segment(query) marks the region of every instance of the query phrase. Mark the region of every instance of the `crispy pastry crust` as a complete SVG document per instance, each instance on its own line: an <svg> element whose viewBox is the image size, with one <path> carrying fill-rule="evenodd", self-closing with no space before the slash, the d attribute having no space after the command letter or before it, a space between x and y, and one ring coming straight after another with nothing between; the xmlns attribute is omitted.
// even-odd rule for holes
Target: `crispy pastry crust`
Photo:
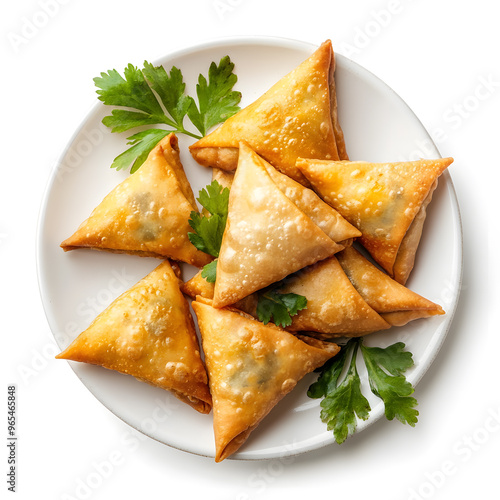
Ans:
<svg viewBox="0 0 500 500"><path fill-rule="evenodd" d="M389 323L393 326L401 326L415 319L444 314L444 310L440 306L412 291L390 277L379 269L354 248L349 248L337 254L337 258L344 271L356 289L367 303Z"/></svg>

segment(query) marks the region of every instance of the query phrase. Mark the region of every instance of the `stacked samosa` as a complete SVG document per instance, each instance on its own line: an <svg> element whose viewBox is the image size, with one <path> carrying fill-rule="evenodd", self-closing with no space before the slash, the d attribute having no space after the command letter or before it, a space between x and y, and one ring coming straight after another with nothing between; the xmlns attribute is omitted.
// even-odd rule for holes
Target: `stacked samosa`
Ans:
<svg viewBox="0 0 500 500"><path fill-rule="evenodd" d="M295 165L297 158L301 157L331 160L347 159L344 137L338 118L336 93L334 77L335 61L331 41L327 40L306 60L277 83L257 100L227 120L213 132L190 146L190 150L195 160L205 166L228 170L235 170L238 164L239 142L244 141L257 153L281 171L299 182L307 183L303 175Z"/></svg>
<svg viewBox="0 0 500 500"><path fill-rule="evenodd" d="M228 217L219 255L215 285L207 282L199 274L183 285L183 291L196 299L192 304L198 318L214 405L214 429L216 445L216 461L222 460L236 451L266 414L315 363L309 357L315 353L303 345L304 336L298 338L273 325L264 325L241 311L256 315L258 291L282 279L280 294L295 293L307 297L307 308L298 312L287 329L295 334L306 331L308 336L323 340L331 340L341 336L356 336L404 324L411 320L444 313L440 307L403 286L381 271L351 246L353 238L360 236L333 208L324 203L309 189L282 174L257 154L246 143L240 142L238 164L233 180L225 176L224 181L230 188ZM318 366L332 354L321 345L323 356ZM294 376L274 372L279 365L287 373L293 368ZM337 348L336 344L330 344L330 349Z"/></svg>
<svg viewBox="0 0 500 500"><path fill-rule="evenodd" d="M297 166L311 184L313 188L322 198L362 232L360 241L378 264L400 283L405 284L413 267L426 215L426 209L431 200L440 175L452 162L452 157L434 160L422 160L407 162L381 163L337 161L323 161L307 159L298 159Z"/></svg>
<svg viewBox="0 0 500 500"><path fill-rule="evenodd" d="M209 283L198 274L183 286L183 291L194 298L198 295L212 299L215 307L234 306L255 316L258 297L255 292L282 279L280 293L294 293L307 297L308 306L293 317L289 330L314 332L324 338L333 338L341 336L356 336L405 324L410 320L443 313L441 307L413 292L385 274L353 248L349 248L353 237L358 236L338 213L320 200L312 191L280 173L243 143L240 147L238 168L232 184L227 178L225 183L231 187L228 221L222 242L215 285ZM316 239L312 236L322 231L346 249L329 246L330 255L316 260L314 252L325 241L323 236ZM294 241L284 243L283 248L295 248L290 254L281 251L282 240L288 236ZM304 238L301 226L306 219L311 232ZM303 260L296 260L301 254L298 244L306 248ZM297 208L301 217L295 220ZM286 232L289 225L294 232Z"/></svg>
<svg viewBox="0 0 500 500"><path fill-rule="evenodd" d="M353 337L363 335L395 326L402 326L412 320L445 314L441 307L400 284L379 269L353 247L349 247L333 256L306 268L284 280L280 293L294 293L305 296L308 302L307 308L299 312L292 319L292 324L286 329L295 332L305 331L310 335L325 339L334 339L340 337ZM182 285L183 292L192 297L200 296L209 299L213 298L214 286L201 277L201 273L197 273L192 279ZM258 294L255 293L237 302L234 307L256 317Z"/></svg>

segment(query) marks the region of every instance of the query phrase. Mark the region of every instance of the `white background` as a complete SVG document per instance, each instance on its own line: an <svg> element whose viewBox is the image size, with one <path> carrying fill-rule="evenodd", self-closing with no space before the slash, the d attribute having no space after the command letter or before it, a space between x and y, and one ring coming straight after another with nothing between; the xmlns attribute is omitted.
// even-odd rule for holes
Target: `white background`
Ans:
<svg viewBox="0 0 500 500"><path fill-rule="evenodd" d="M170 1L24 0L5 4L1 18L2 89L0 211L2 415L6 415L7 384L18 385L18 499L122 498L150 498L261 499L285 497L292 499L324 495L339 498L405 499L434 498L497 498L500 432L500 397L497 383L500 345L496 316L500 303L494 284L498 271L496 246L499 154L500 73L499 60L500 32L492 1L420 0L335 1L206 0ZM416 389L420 415L416 428L382 420L344 443L284 460L256 462L231 461L215 464L212 460L184 453L143 437L105 409L79 381L66 363L52 359L56 349L39 297L35 259L37 217L46 182L66 143L97 99L92 79L104 70L156 59L171 51L217 37L234 35L271 35L298 39L318 44L330 37L336 49L378 75L409 104L433 137L442 155L455 157L451 172L461 208L464 233L464 278L458 310L443 349ZM7 450L3 445L0 490L6 492ZM6 416L0 422L6 434Z"/></svg>

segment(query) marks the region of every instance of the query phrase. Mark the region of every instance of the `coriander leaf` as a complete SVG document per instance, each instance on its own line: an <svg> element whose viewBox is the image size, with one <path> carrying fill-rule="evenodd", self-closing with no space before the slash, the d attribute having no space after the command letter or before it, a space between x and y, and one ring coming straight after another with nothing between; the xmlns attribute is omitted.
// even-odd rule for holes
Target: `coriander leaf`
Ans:
<svg viewBox="0 0 500 500"><path fill-rule="evenodd" d="M187 233L192 244L198 249L215 257L218 257L227 220L229 193L229 188L224 188L215 180L209 185L200 191L198 200L203 207L207 210L208 214L201 214L194 211L190 213L191 217L189 223L195 233Z"/></svg>
<svg viewBox="0 0 500 500"><path fill-rule="evenodd" d="M220 61L219 66L214 62L211 63L208 75L208 84L205 77L200 74L196 88L199 105L198 109L193 99L187 112L190 119L195 126L204 137L208 129L217 124L223 122L228 118L236 113L240 109L238 105L241 99L241 92L231 91L237 81L237 77L233 72L234 66L229 57L225 56Z"/></svg>
<svg viewBox="0 0 500 500"><path fill-rule="evenodd" d="M301 310L307 308L307 301L306 297L293 293L285 293L287 294L277 293L281 301L285 306L289 312L290 316L294 316Z"/></svg>
<svg viewBox="0 0 500 500"><path fill-rule="evenodd" d="M113 109L110 115L103 118L102 123L109 128L115 133L123 132L135 127L143 125L153 125L164 122L158 120L158 115L148 115L144 113L137 112L119 109Z"/></svg>
<svg viewBox="0 0 500 500"><path fill-rule="evenodd" d="M133 146L115 158L110 167L119 170L127 168L132 164L131 171L129 172L133 173L139 168L146 159L150 151L155 147L158 142L166 136L170 132L160 129L150 129L133 135L128 138L128 144Z"/></svg>
<svg viewBox="0 0 500 500"><path fill-rule="evenodd" d="M202 278L204 278L207 282L211 283L215 283L216 279L217 259L215 259L215 260L204 266L201 273Z"/></svg>
<svg viewBox="0 0 500 500"><path fill-rule="evenodd" d="M330 379L324 388L328 388L326 395L320 404L322 408L321 415L321 420L327 424L327 429L333 431L336 442L340 444L344 442L347 437L355 432L357 425L356 417L366 420L369 416L370 406L368 400L361 394L361 384L358 372L356 366L357 352L360 341L359 339L352 339L345 347L345 352L344 356L340 358L338 363L332 363L329 368L332 372L326 378ZM337 385L338 378L343 368L348 355L348 352L352 354L347 374L340 384Z"/></svg>
<svg viewBox="0 0 500 500"><path fill-rule="evenodd" d="M124 70L123 76L115 69L104 72L94 79L99 100L107 105L120 107L112 110L111 114L103 118L102 122L114 132L119 133L141 126L165 124L169 127L163 136L157 132L146 131L143 136L136 134L128 139L133 146L116 158L111 167L121 169L133 162L132 172L138 169L151 149L168 133L181 133L197 139L202 137L185 129L183 124L186 114L204 136L209 127L224 121L240 109L238 105L241 99L241 93L231 90L238 79L233 72L234 65L227 56L222 58L218 66L213 62L209 67L208 82L203 75L199 75L197 90L199 110L193 98L185 93L185 85L181 71L173 65L169 73L161 66L155 66L145 60L142 71L130 63Z"/></svg>
<svg viewBox="0 0 500 500"><path fill-rule="evenodd" d="M398 343L391 346L385 349L368 347L361 345L362 354L367 368L370 386L373 393L383 400L385 407L385 414L388 420L396 418L403 423L407 423L413 427L417 422L419 413L414 407L418 404L416 399L410 396L415 390L402 374L407 368L413 364L410 353L410 361L406 351L403 351L404 344ZM386 368L390 372L398 375L391 375L385 372L382 367Z"/></svg>
<svg viewBox="0 0 500 500"><path fill-rule="evenodd" d="M129 107L140 110L148 114L155 115L162 115L163 111L156 98L146 81L141 70L131 64L124 69L124 79L115 69L111 70L106 73L102 72L100 77L93 78L95 85L102 90L97 90L98 97L104 104Z"/></svg>
<svg viewBox="0 0 500 500"><path fill-rule="evenodd" d="M269 323L273 315L273 310L275 306L274 301L267 299L264 295L260 295L258 299L257 309L256 312L259 320L265 324Z"/></svg>
<svg viewBox="0 0 500 500"><path fill-rule="evenodd" d="M257 315L260 321L266 324L273 318L275 324L284 327L289 326L292 322L291 316L295 315L301 310L307 308L307 299L300 295L292 293L282 294L274 290L270 290L259 295L257 307Z"/></svg>

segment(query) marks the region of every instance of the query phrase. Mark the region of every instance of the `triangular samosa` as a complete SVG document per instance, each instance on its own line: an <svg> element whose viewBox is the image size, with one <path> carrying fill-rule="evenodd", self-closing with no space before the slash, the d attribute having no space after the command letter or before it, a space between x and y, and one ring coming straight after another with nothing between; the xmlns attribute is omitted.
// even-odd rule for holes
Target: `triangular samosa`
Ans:
<svg viewBox="0 0 500 500"><path fill-rule="evenodd" d="M200 349L189 307L179 288L179 281L168 261L165 261L139 282L119 297L94 320L91 325L72 342L57 358L96 364L122 373L131 375L144 382L168 390L201 413L209 413L212 402L208 387L207 373L200 356Z"/></svg>
<svg viewBox="0 0 500 500"><path fill-rule="evenodd" d="M197 300L192 303L199 324L213 402L213 420L216 450L215 459L218 463L236 452L266 415L306 374L323 365L338 349L330 352L307 344L293 335L271 324L265 325L245 314L233 309L215 309L206 301L201 302Z"/></svg>
<svg viewBox="0 0 500 500"><path fill-rule="evenodd" d="M247 146L241 143L238 166L230 192L227 222L222 241L217 266L217 277L215 285L214 307L223 307L234 303L256 291L273 283L306 266L330 256L346 246L334 241L288 197L282 192L267 171L267 163ZM350 230L357 230L349 225Z"/></svg>
<svg viewBox="0 0 500 500"><path fill-rule="evenodd" d="M239 143L244 140L259 154L277 168L294 179L304 183L305 179L295 165L297 157L316 158L330 160L347 159L343 133L338 121L336 92L334 79L335 61L331 41L327 40L306 60L291 72L285 76L257 100L231 117L211 133L190 146L190 150L195 160L204 166L217 167L226 170L234 170L237 165Z"/></svg>
<svg viewBox="0 0 500 500"><path fill-rule="evenodd" d="M360 241L377 263L399 282L404 284L411 270L419 242L426 209L430 194L436 186L438 177L453 162L452 158L430 160L420 160L407 162L379 163L339 161L335 162L306 159L298 159L297 165L320 196L346 219L362 232Z"/></svg>
<svg viewBox="0 0 500 500"><path fill-rule="evenodd" d="M292 324L286 330L315 332L321 335L312 334L320 338L327 339L345 336L350 337L359 336L388 328L392 326L382 318L363 298L357 291L347 277L335 256L331 257L306 268L285 280L285 285L278 291L284 294L293 293L307 297L307 307L292 317Z"/></svg>
<svg viewBox="0 0 500 500"><path fill-rule="evenodd" d="M151 151L143 165L110 192L72 236L64 241L61 246L65 251L78 248L89 247L94 249L152 257L171 258L201 267L213 260L210 256L196 249L188 239L188 233L192 231L189 222L191 211L198 211L194 196L179 157L178 141L175 135L169 134Z"/></svg>
<svg viewBox="0 0 500 500"><path fill-rule="evenodd" d="M438 305L403 286L385 274L354 248L350 247L339 253L336 256L343 270L364 300L389 323L394 326L401 326L415 319L444 314L443 309Z"/></svg>

